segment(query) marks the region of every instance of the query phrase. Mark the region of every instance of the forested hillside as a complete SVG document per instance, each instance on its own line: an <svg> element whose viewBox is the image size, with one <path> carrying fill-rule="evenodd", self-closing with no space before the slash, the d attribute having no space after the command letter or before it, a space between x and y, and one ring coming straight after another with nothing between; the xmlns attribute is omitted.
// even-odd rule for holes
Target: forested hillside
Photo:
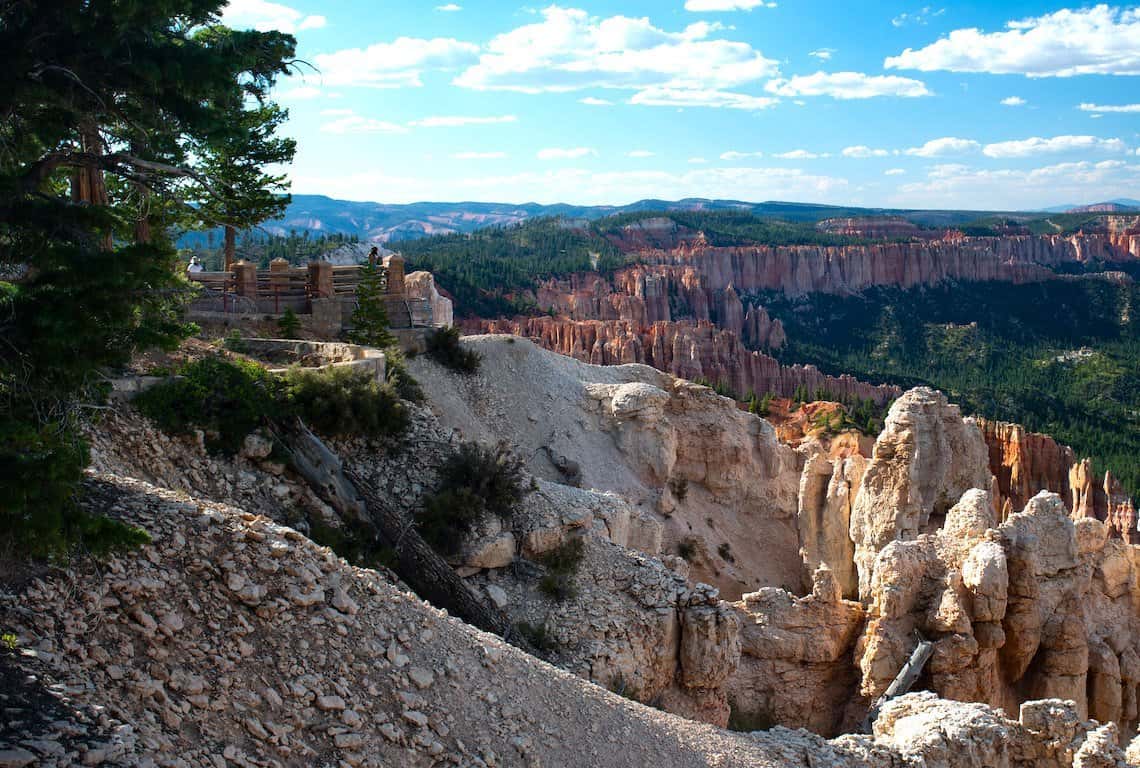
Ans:
<svg viewBox="0 0 1140 768"><path fill-rule="evenodd" d="M792 301L777 293L758 297L786 327L789 343L778 356L782 362L814 363L830 373L849 373L862 378L911 386L924 383L943 390L967 412L1022 424L1030 430L1047 433L1072 446L1080 456L1092 457L1099 470L1111 470L1135 497L1140 491L1140 286L1095 278L1020 285L1004 283L951 284L916 290L876 289L854 297L818 295Z"/></svg>
<svg viewBox="0 0 1140 768"><path fill-rule="evenodd" d="M408 263L408 270L427 270L433 273L438 283L454 295L458 312L488 317L525 311L529 308L515 295L520 291L533 287L537 280L551 276L592 270L607 271L620 266L624 260L618 249L591 229L570 227L557 217L533 220L517 226L488 228L469 235L459 234L440 236L402 243L400 251Z"/></svg>
<svg viewBox="0 0 1140 768"><path fill-rule="evenodd" d="M701 233L714 245L762 243L785 245L850 245L864 241L819 232L813 223L761 217L745 211L650 211L612 215L593 222L555 217L535 219L513 226L487 228L470 234L451 234L403 242L398 248L408 261L408 268L433 271L438 282L456 298L459 313L490 317L533 310L518 295L548 277L588 271L607 272L626 263L636 257L624 253L614 244L622 238L624 228L646 220L669 219L684 229Z"/></svg>

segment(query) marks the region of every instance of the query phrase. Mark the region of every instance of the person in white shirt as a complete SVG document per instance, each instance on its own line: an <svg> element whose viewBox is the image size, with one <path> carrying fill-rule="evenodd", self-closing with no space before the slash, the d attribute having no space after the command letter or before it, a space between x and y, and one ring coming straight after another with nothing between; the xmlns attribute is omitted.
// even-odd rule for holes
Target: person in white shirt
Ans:
<svg viewBox="0 0 1140 768"><path fill-rule="evenodd" d="M192 257L189 264L187 268L187 273L198 273L203 271L203 267L196 257Z"/></svg>

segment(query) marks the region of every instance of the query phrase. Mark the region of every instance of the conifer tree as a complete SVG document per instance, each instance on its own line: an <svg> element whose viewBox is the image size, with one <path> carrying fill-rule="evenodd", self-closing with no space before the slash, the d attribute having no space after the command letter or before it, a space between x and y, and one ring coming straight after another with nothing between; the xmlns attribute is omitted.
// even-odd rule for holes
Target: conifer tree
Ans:
<svg viewBox="0 0 1140 768"><path fill-rule="evenodd" d="M5 57L5 75L0 81L0 340L0 535L31 554L58 551L79 537L90 547L124 534L111 524L83 516L74 502L88 454L78 432L77 407L95 397L101 369L126 363L135 348L175 343L186 331L172 301L186 288L174 270L176 254L166 230L187 208L169 204L197 189L214 190L209 168L200 167L194 148L241 130L231 119L237 104L264 103L276 78L287 72L296 41L283 33L230 30L218 24L224 0L11 0L0 4L0 47Z"/></svg>
<svg viewBox="0 0 1140 768"><path fill-rule="evenodd" d="M361 278L356 291L357 306L352 315L353 330L348 334L352 343L381 348L391 346L396 340L389 330L390 325L385 304L386 287L383 273L379 267L369 262L362 266Z"/></svg>
<svg viewBox="0 0 1140 768"><path fill-rule="evenodd" d="M211 137L200 145L201 169L214 187L213 195L205 190L199 209L206 223L221 224L224 232L224 269L229 270L235 259L237 228L254 226L283 212L292 198L284 192L288 189L287 176L267 173L266 166L289 163L295 154L296 142L290 139L274 135L289 113L272 103L263 103L250 108L238 105L231 116L232 129Z"/></svg>

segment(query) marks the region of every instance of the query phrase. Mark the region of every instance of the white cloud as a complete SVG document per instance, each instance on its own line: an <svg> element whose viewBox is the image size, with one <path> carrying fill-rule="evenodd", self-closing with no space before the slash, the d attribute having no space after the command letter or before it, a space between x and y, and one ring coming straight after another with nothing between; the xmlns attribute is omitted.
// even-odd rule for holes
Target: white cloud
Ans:
<svg viewBox="0 0 1140 768"><path fill-rule="evenodd" d="M744 110L761 110L769 108L779 103L779 99L765 96L755 96L733 92L713 90L681 89L662 87L650 87L635 93L629 100L630 104L647 106L696 107L726 108Z"/></svg>
<svg viewBox="0 0 1140 768"><path fill-rule="evenodd" d="M959 29L923 48L916 50L908 48L898 55L885 59L884 67L927 71L982 72L996 74L1020 74L1032 77L1065 77L1084 74L1140 75L1140 47L1135 44L1140 35L1140 8L1121 8L1102 4L1074 10L1064 9L1051 14L1008 22L1005 31L988 33L976 28Z"/></svg>
<svg viewBox="0 0 1140 768"><path fill-rule="evenodd" d="M872 148L864 145L848 146L842 150L842 156L850 158L860 158L885 157L891 154L888 150L884 149Z"/></svg>
<svg viewBox="0 0 1140 768"><path fill-rule="evenodd" d="M886 176L900 176L906 174L906 170L901 168L893 168L885 171L884 174Z"/></svg>
<svg viewBox="0 0 1140 768"><path fill-rule="evenodd" d="M1012 96L1001 100L1001 104L1005 106L1022 106L1027 103L1025 99L1017 96Z"/></svg>
<svg viewBox="0 0 1140 768"><path fill-rule="evenodd" d="M730 161L735 160L757 158L761 158L765 155L762 151L750 152L728 151L720 154L720 159Z"/></svg>
<svg viewBox="0 0 1140 768"><path fill-rule="evenodd" d="M1101 113L1140 113L1140 103L1136 104L1116 105L1100 105L1093 103L1083 103L1078 106L1081 111Z"/></svg>
<svg viewBox="0 0 1140 768"><path fill-rule="evenodd" d="M909 24L926 25L931 18L936 18L945 14L945 8L934 10L928 6L916 12L912 13L902 13L892 19L891 24L896 27L902 27Z"/></svg>
<svg viewBox="0 0 1140 768"><path fill-rule="evenodd" d="M322 15L307 15L291 7L263 0L230 0L222 15L222 22L228 26L240 29L255 29L261 31L277 30L282 32L293 33L297 31L324 27L328 21Z"/></svg>
<svg viewBox="0 0 1140 768"><path fill-rule="evenodd" d="M605 99L594 97L587 97L579 99L579 103L591 106L613 106L614 102Z"/></svg>
<svg viewBox="0 0 1140 768"><path fill-rule="evenodd" d="M336 134L385 133L407 133L408 129L404 126L396 123L368 118L353 114L332 121L321 126L321 132Z"/></svg>
<svg viewBox="0 0 1140 768"><path fill-rule="evenodd" d="M626 155L631 158L642 159L656 156L654 152L646 150L633 150Z"/></svg>
<svg viewBox="0 0 1140 768"><path fill-rule="evenodd" d="M801 149L798 149L772 155L776 158L791 160L811 160L831 157L830 153L816 153Z"/></svg>
<svg viewBox="0 0 1140 768"><path fill-rule="evenodd" d="M462 6L454 3L449 3L444 5L436 6L435 10L441 12L458 12L462 10Z"/></svg>
<svg viewBox="0 0 1140 768"><path fill-rule="evenodd" d="M688 159L688 164L703 164L708 163L706 159L702 157L692 157Z"/></svg>
<svg viewBox="0 0 1140 768"><path fill-rule="evenodd" d="M770 80L765 87L766 91L782 96L827 96L842 100L871 98L883 96L918 97L931 95L925 84L920 81L896 76L869 75L857 72L846 72L826 73L821 71L811 75L798 75L788 79Z"/></svg>
<svg viewBox="0 0 1140 768"><path fill-rule="evenodd" d="M1113 152L1122 152L1128 149L1121 139L1103 139L1092 136L1063 135L1050 138L1033 137L1022 140L1015 140L989 144L984 147L983 152L986 156L994 158L1016 158L1055 153L1096 151Z"/></svg>
<svg viewBox="0 0 1140 768"><path fill-rule="evenodd" d="M663 89L635 103L656 103L679 92L720 92L778 74L777 64L747 43L719 39L712 34L723 29L721 25L698 21L675 33L655 27L648 19L617 16L599 18L583 10L551 6L540 11L541 20L496 36L486 46L477 63L464 70L453 82L458 86L480 90L504 90L528 93L569 92L590 88L604 88L640 91L650 88Z"/></svg>
<svg viewBox="0 0 1140 768"><path fill-rule="evenodd" d="M468 176L449 174L442 178L431 178L420 175L394 176L380 168L361 167L349 174L328 170L314 174L294 173L293 189L345 199L380 200L396 203L428 199L501 201L506 200L534 200L541 203L611 204L616 200L633 200L647 198L678 199L690 196L752 200L793 199L808 202L832 202L848 193L850 186L847 179L810 173L794 168L698 167L675 173L645 169L601 172L580 168L564 168L499 175L475 174Z"/></svg>
<svg viewBox="0 0 1140 768"><path fill-rule="evenodd" d="M749 11L755 8L762 7L772 8L777 7L777 3L769 0L686 0L684 7L686 11L699 12L717 12L738 11L742 10Z"/></svg>
<svg viewBox="0 0 1140 768"><path fill-rule="evenodd" d="M414 127L455 127L471 125L485 125L511 123L517 122L517 117L513 115L503 115L501 116L487 116L483 117L465 116L433 116L412 121L407 124Z"/></svg>
<svg viewBox="0 0 1140 768"><path fill-rule="evenodd" d="M461 160L478 160L501 159L508 157L505 152L495 151L488 152L467 151L452 154L451 158Z"/></svg>
<svg viewBox="0 0 1140 768"><path fill-rule="evenodd" d="M535 156L539 159L547 160L556 159L575 159L598 154L593 148L579 147L577 148L549 148L540 150Z"/></svg>
<svg viewBox="0 0 1140 768"><path fill-rule="evenodd" d="M961 165L941 165L931 169L924 181L901 185L895 200L898 204L938 207L962 207L1012 210L1054 205L1059 201L1088 202L1115 197L1131 196L1140 182L1140 164L1117 160L1108 160L1095 163L1087 161L1062 163L1029 170L995 169L976 169Z"/></svg>
<svg viewBox="0 0 1140 768"><path fill-rule="evenodd" d="M313 59L324 83L330 85L348 85L384 88L417 87L422 85L421 76L424 71L456 69L475 61L479 50L479 46L449 38L425 39L402 37L390 43L380 43L364 48L346 49L327 54L319 54Z"/></svg>
<svg viewBox="0 0 1140 768"><path fill-rule="evenodd" d="M811 51L808 55L816 58L822 61L829 61L837 50L832 48L821 48Z"/></svg>
<svg viewBox="0 0 1140 768"><path fill-rule="evenodd" d="M907 149L903 153L907 155L929 158L973 152L979 149L981 145L977 141L952 137L943 137L926 142L923 146Z"/></svg>

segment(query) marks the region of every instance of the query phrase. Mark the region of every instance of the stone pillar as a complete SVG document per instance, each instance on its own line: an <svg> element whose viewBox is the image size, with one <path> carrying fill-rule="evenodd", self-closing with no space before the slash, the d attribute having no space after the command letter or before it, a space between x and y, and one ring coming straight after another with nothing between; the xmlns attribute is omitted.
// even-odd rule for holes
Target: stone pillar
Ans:
<svg viewBox="0 0 1140 768"><path fill-rule="evenodd" d="M403 258L397 254L384 258L384 265L387 271L387 291L389 296L402 298L405 294L405 262Z"/></svg>
<svg viewBox="0 0 1140 768"><path fill-rule="evenodd" d="M254 298L257 296L257 271L255 265L244 260L233 263L233 269L235 280L235 290L238 295Z"/></svg>
<svg viewBox="0 0 1140 768"><path fill-rule="evenodd" d="M288 274L291 268L288 261L282 258L272 260L269 267L271 284L276 290L285 291L288 286Z"/></svg>
<svg viewBox="0 0 1140 768"><path fill-rule="evenodd" d="M280 305L280 297L288 292L289 288L289 273L291 268L287 260L279 258L272 261L269 268L270 274L270 287L274 300L274 312L278 314L281 310Z"/></svg>
<svg viewBox="0 0 1140 768"><path fill-rule="evenodd" d="M310 263L308 269L308 284L310 297L314 299L323 298L330 298L334 297L333 276L333 267L329 262L319 261Z"/></svg>

